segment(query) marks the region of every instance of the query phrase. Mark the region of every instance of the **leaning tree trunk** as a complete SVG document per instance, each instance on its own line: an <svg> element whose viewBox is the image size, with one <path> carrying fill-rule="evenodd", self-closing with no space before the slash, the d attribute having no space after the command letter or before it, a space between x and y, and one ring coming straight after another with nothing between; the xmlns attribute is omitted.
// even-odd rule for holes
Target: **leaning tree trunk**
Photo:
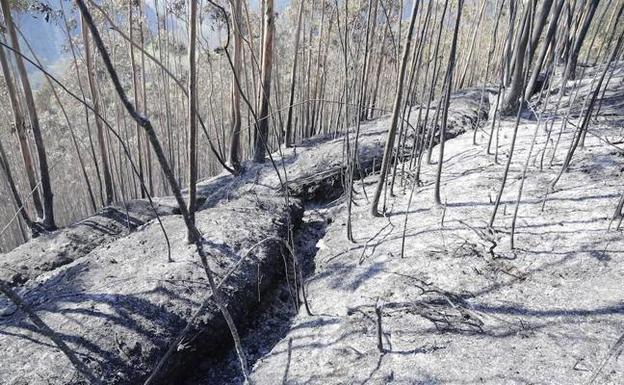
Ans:
<svg viewBox="0 0 624 385"><path fill-rule="evenodd" d="M600 0L590 0L589 7L585 18L580 30L574 38L574 42L571 48L570 54L568 57L568 76L571 80L576 78L576 69L579 55L584 41L587 36L588 31L597 8Z"/></svg>
<svg viewBox="0 0 624 385"><path fill-rule="evenodd" d="M17 65L18 73L20 77L29 116L39 162L39 168L41 179L41 185L43 193L43 216L42 225L47 230L55 230L56 226L54 217L53 194L50 179L46 152L42 134L39 124L34 98L24 62L21 56L15 54L15 61ZM11 41L11 45L16 51L21 52L17 35L15 30L8 0L0 0L5 22Z"/></svg>
<svg viewBox="0 0 624 385"><path fill-rule="evenodd" d="M499 188L494 206L488 225L492 229L506 184L515 148L521 113L521 108L516 108L516 117L510 145L510 150L503 173L503 175L500 188ZM527 37L531 29L533 11L535 6L532 0L530 0L527 8L525 12L526 26L526 30L522 33L526 33ZM531 57L532 46L528 43L528 52L517 52L517 57ZM522 89L527 80L528 74L528 65L525 73L521 73L520 88ZM519 106L524 102L524 93L520 92ZM527 49L526 44L524 49Z"/></svg>
<svg viewBox="0 0 624 385"><path fill-rule="evenodd" d="M528 60L529 66L530 66L535 51L537 47L545 25L551 10L553 2L553 0L544 0L541 8L536 20L534 20L532 29L531 38L531 46L533 49ZM557 19L557 12L552 18Z"/></svg>
<svg viewBox="0 0 624 385"><path fill-rule="evenodd" d="M521 97L524 93L523 80L524 69L527 51L526 49L530 39L530 29L529 27L531 23L530 17L531 17L529 9L527 8L524 13L522 25L521 34L518 38L518 40L513 57L515 58L510 86L507 91L500 112L503 115L511 115L517 112L520 107L521 109L520 101Z"/></svg>
<svg viewBox="0 0 624 385"><path fill-rule="evenodd" d="M371 206L371 214L374 216L380 216L378 206L381 193L384 188L391 161L394 148L394 143L397 130L398 122L402 101L402 96L406 71L408 64L409 52L412 41L412 37L418 9L419 1L414 1L405 45L403 51L396 92L390 125L386 141L381 168L375 192L372 199Z"/></svg>
<svg viewBox="0 0 624 385"><path fill-rule="evenodd" d="M508 19L509 27L509 31L508 38L505 43L502 68L503 74L503 82L506 86L509 82L511 67L512 50L513 34L515 23L517 10L516 9L516 0L509 0L509 21Z"/></svg>
<svg viewBox="0 0 624 385"><path fill-rule="evenodd" d="M489 0L483 0L482 6L481 6L476 26L474 26L474 31L472 37L468 54L466 59L464 68L461 76L458 82L458 87L459 89L463 88L466 77L471 63L475 45L477 40L477 34L481 31L480 27L483 17L486 5Z"/></svg>
<svg viewBox="0 0 624 385"><path fill-rule="evenodd" d="M613 51L605 65L605 66L601 73L600 77L589 98L589 103L583 115L581 123L575 133L564 161L557 175L549 185L549 191L553 191L557 182L559 181L565 171L567 171L573 156L579 144L584 132L588 130L588 128L593 109L607 74L611 65L617 58L624 39L624 32L622 30ZM621 17L624 7L624 3L620 8L619 12ZM611 35L611 39L613 39L615 32L615 28Z"/></svg>
<svg viewBox="0 0 624 385"><path fill-rule="evenodd" d="M240 78L242 67L242 57L241 4L241 0L232 0L231 5L234 30L233 32L234 38L233 74L232 87L232 96L231 117L232 121L231 134L229 153L229 162L235 171L239 171L241 167L239 154L240 150L241 113L241 93L236 83Z"/></svg>
<svg viewBox="0 0 624 385"><path fill-rule="evenodd" d="M533 71L525 88L525 99L529 99L532 95L535 89L536 84L547 54L549 49L554 50L554 39L558 24L559 19L565 0L559 0L551 17L544 41L538 57L533 67ZM537 44L534 40L531 46L536 48Z"/></svg>
<svg viewBox="0 0 624 385"><path fill-rule="evenodd" d="M457 42L463 4L463 0L459 0L455 27L453 37L446 74L446 81L445 88L444 103L442 112L439 142L439 157L437 166L436 181L434 188L434 199L436 204L441 205L440 192L441 176L443 163L445 138L444 137L446 132L451 93L451 89L453 81L453 72L455 64L455 59L457 47Z"/></svg>
<svg viewBox="0 0 624 385"><path fill-rule="evenodd" d="M259 89L259 111L258 122L256 125L256 135L254 145L254 161L257 163L263 163L265 159L265 149L268 149L269 111L270 92L272 69L273 43L274 27L273 0L264 0L264 36L262 57L261 78L261 83Z"/></svg>

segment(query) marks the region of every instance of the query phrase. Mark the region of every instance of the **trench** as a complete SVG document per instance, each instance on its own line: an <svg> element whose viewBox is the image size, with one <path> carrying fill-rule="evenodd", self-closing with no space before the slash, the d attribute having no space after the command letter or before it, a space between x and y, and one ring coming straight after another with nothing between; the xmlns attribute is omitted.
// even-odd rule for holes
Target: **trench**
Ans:
<svg viewBox="0 0 624 385"><path fill-rule="evenodd" d="M250 370L257 361L270 352L277 343L286 336L297 313L294 307L292 298L288 283L283 279L279 279L262 297L260 302L254 310L248 313L244 320L239 326L239 331L241 335L241 342L245 350ZM301 223L295 228L294 235L295 246L301 266L304 279L313 274L315 269L314 258L318 250L316 243L325 236L327 225L333 221L333 217L331 213L332 203L307 202ZM218 384L242 385L244 382L239 363L230 339L226 348L216 349L213 353L202 358L198 366L194 368L184 381L183 385ZM302 303L300 311L305 311Z"/></svg>

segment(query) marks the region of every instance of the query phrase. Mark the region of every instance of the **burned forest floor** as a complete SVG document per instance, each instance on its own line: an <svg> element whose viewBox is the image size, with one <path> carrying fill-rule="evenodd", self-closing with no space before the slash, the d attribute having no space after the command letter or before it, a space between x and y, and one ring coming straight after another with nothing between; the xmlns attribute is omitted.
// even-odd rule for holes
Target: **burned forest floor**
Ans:
<svg viewBox="0 0 624 385"><path fill-rule="evenodd" d="M457 91L451 102L441 184L442 206L433 200L438 146L433 146L432 163L423 159L419 183L415 184L410 161L398 162L395 185L384 194L385 215L374 219L369 212L389 119L385 116L363 124L351 217L354 241L347 240L347 202L343 186L343 137L322 136L273 155L281 178L270 164L248 167L243 176L220 175L197 186L202 206L196 217L229 308L238 326L255 384L624 384L624 236L613 215L622 192L624 165L624 66L618 67L601 101L600 114L591 122L583 147L579 147L554 189L548 188L560 169L582 115L583 101L572 103L574 94L589 95L595 69L589 68L582 79L568 83L559 111L555 114L556 89L547 100L533 101L521 116L509 173L493 227L488 226L509 154L516 116L504 117L491 124L496 94L478 89ZM120 204L114 217L108 210L58 233L45 236L0 256L0 275L56 335L64 341L83 365L78 369L28 316L4 297L0 297L0 384L82 384L84 370L108 384L142 384L178 335L191 325L162 370L160 384L243 384L243 379L227 328L211 298L196 254L186 242L183 224L170 197L155 200L170 246L164 241L163 230L142 201L132 203L141 209L131 227L132 208ZM302 268L309 309L299 302L286 273L294 260L283 245L292 235L296 260ZM517 208L513 249L511 245L512 219ZM409 121L416 124L417 108L413 108ZM518 206L519 184L524 183ZM560 130L568 110L568 123Z"/></svg>
<svg viewBox="0 0 624 385"><path fill-rule="evenodd" d="M421 181L409 202L413 179L409 173L397 177L393 191L387 193L385 217L372 219L368 209L378 176L371 175L357 182L352 217L355 242L347 241L347 208L345 196L334 202L305 210L303 235L310 242L301 244L300 254L310 259L306 286L311 315L302 307L295 315L283 287L270 302L270 309L255 319L243 341L254 361L252 379L260 384L624 384L624 289L624 237L612 215L621 196L624 167L623 125L624 101L623 72L617 70L603 99L599 117L592 122L583 147L579 149L552 192L548 186L559 172L580 116L582 102L572 106L567 127L557 140L564 117L552 114L558 93L552 92L545 113L536 115L526 111L521 117L509 175L492 231L487 228L508 156L516 116L506 117L496 126L488 154L491 119L480 126L474 145L472 130L447 141L442 179L442 207L433 203L437 153L435 147L432 164L423 163ZM243 383L235 356L231 353L222 360L209 361L186 384ZM510 247L511 226L525 163L529 161L515 226L514 249ZM591 72L579 82L579 94L590 94ZM383 335L383 351L378 350L378 308L380 312ZM575 90L572 84L562 98L565 113Z"/></svg>

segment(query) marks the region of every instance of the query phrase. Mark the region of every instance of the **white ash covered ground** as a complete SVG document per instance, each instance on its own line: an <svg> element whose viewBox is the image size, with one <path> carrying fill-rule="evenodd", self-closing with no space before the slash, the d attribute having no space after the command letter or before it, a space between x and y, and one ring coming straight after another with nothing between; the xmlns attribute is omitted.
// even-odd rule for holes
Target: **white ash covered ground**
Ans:
<svg viewBox="0 0 624 385"><path fill-rule="evenodd" d="M411 182L405 177L387 200L387 217L372 219L363 189L371 196L377 177L371 176L359 183L353 219L355 244L346 240L346 208L342 202L323 214L332 218L316 246L315 269L306 282L312 317L301 309L255 363L252 376L257 384L620 384L624 383L624 289L624 238L611 219L623 189L624 151L621 109L614 111L624 100L621 70L611 79L604 103L605 113L592 123L583 148L579 148L553 192L545 196L552 179L557 175L579 119L573 113L551 164L553 149L563 117L543 114L543 120L554 119L552 139L545 148L547 133L542 120L531 157L517 219L514 250L510 249L510 229L522 172L538 121L522 118L508 179L492 233L486 230L508 155L515 117L502 120L498 145L498 163L487 152L488 132L478 135L478 145L473 145L471 132L447 141L442 186L443 207L437 207L432 199L436 165L425 165L421 175L424 185L417 187L408 211L404 259L400 254ZM223 371L216 368L194 378L192 384L241 383L240 376L223 377ZM378 350L376 304L382 305L383 353ZM271 328L251 331L246 344L257 349L253 341ZM587 96L591 81L578 91Z"/></svg>

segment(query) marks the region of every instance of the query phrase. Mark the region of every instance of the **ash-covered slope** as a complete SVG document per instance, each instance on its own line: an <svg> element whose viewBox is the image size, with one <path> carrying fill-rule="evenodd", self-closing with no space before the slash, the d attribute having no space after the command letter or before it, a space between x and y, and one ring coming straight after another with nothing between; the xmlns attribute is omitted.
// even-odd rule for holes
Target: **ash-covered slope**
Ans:
<svg viewBox="0 0 624 385"><path fill-rule="evenodd" d="M469 134L447 141L442 179L442 207L437 207L432 199L436 165L425 165L421 175L425 185L418 187L409 206L410 182L397 178L398 186L405 182L406 190L395 187L396 197L388 197L386 218L370 218L365 194L359 194L353 207L354 244L345 241L346 208L342 205L321 213L331 217L315 257L316 271L308 278L308 296L314 317L299 311L284 334L256 361L252 376L256 384L319 384L624 384L624 292L621 285L624 274L624 238L612 218L623 192L624 158L622 135L624 108L624 71L616 71L603 100L604 112L591 122L584 147L577 150L570 167L550 194L548 187L559 171L579 121L578 109L564 128L562 115L553 115L553 108L547 108L538 129L536 120L522 118L509 176L492 233L487 227L509 152L515 117L505 118L488 156L488 136L481 134L475 147ZM510 249L510 229L523 169L528 156L529 167L516 223L515 249ZM240 383L236 378L223 376L217 371L210 371L187 384ZM378 304L381 310L383 353L378 350ZM580 79L579 96L591 92L591 81ZM376 178L368 177L360 187L372 192ZM563 97L567 104L576 91L572 86ZM537 137L531 156L529 150L537 127ZM405 230L405 255L400 257ZM253 334L246 343L253 344Z"/></svg>
<svg viewBox="0 0 624 385"><path fill-rule="evenodd" d="M93 218L23 246L0 258L6 270L29 271L17 276L8 274L16 290L36 313L70 348L90 371L107 384L136 384L145 380L169 345L186 325L209 292L201 267L192 247L185 242L186 231L171 198L157 198L163 223L171 243L172 264L167 262L168 249L161 230L145 202L139 201L143 215L134 222L135 231L128 234L126 215L114 217L107 231L108 222L92 225ZM290 206L286 205L279 179L270 163L262 166L250 165L241 177L222 175L201 183L197 188L204 206L197 214L197 222L211 255L210 264L219 281L228 276L223 286L228 306L238 324L264 299L265 291L284 278L283 265L291 262L282 245L301 219L301 202L328 201L343 193L340 176L344 172L341 139L324 138L311 141L274 155L283 180L287 180ZM0 296L0 384L79 384L85 381L67 358L29 319L6 298ZM209 299L209 304L193 328L193 333L179 345L162 378L162 383L178 383L180 375L188 374L187 369L206 354L221 351L230 345L229 333L221 316ZM471 128L478 116L485 116L488 104L479 102L481 91L465 91L453 98L448 135L452 137ZM366 176L381 157L388 120L383 118L363 125L359 160L362 167L362 176ZM29 256L16 264L22 254Z"/></svg>

